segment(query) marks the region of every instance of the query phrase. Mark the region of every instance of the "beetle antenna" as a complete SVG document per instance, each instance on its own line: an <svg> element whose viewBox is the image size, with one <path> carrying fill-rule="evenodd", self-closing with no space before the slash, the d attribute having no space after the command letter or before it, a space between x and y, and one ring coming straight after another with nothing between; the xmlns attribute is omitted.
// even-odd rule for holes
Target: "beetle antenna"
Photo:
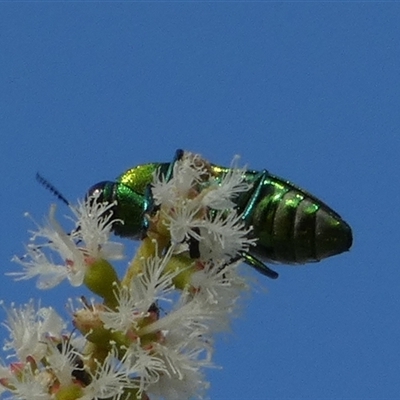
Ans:
<svg viewBox="0 0 400 400"><path fill-rule="evenodd" d="M66 204L68 207L70 204L70 203L61 193L58 189L56 189L54 185L53 185L46 179L38 173L36 173L36 180L43 186L52 193L60 200Z"/></svg>

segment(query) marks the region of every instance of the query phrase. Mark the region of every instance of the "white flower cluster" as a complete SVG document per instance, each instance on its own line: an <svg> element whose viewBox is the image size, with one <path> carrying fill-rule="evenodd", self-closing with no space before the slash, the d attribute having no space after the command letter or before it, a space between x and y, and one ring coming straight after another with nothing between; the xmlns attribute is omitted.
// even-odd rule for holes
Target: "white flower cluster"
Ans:
<svg viewBox="0 0 400 400"><path fill-rule="evenodd" d="M203 375L203 369L212 365L213 335L229 327L229 321L235 313L240 292L248 286L236 272L239 252L246 251L254 242L236 209L234 200L240 193L249 190L243 169L233 168L217 173L213 166L192 153L185 153L183 158L175 162L172 177L155 176L152 188L155 208L148 217L149 225L148 234L130 267L129 279L119 281L109 261L123 257L122 246L109 240L113 223L110 204L102 204L92 198L72 209L75 223L73 231L67 235L55 218L55 206L51 208L47 227L39 227L27 249L27 257L15 259L25 270L14 274L18 279L27 279L38 276L38 288L51 288L66 278L75 286L85 284L104 299L103 303L84 304L83 308L75 310L73 324L82 335L79 339L66 332L66 325L52 308L35 308L32 302L25 307L17 308L13 305L8 312L8 327L10 338L5 347L18 360L8 367L0 368L0 387L12 393L14 399L39 400L93 400L102 399L117 400L176 399L203 398L208 385ZM57 253L62 261L57 264L53 263L48 251ZM42 240L40 244L34 244L38 238Z"/></svg>
<svg viewBox="0 0 400 400"><path fill-rule="evenodd" d="M227 263L241 251L245 251L254 244L254 240L247 238L251 228L246 228L235 208L233 200L242 192L248 191L251 185L245 181L245 169L234 168L236 163L221 176L213 176L213 167L196 155L188 154L181 161L175 164L173 178L167 181L161 178L154 183L152 191L156 204L160 205L167 222L173 244L183 243L193 238L199 242L199 248L202 260L222 261Z"/></svg>

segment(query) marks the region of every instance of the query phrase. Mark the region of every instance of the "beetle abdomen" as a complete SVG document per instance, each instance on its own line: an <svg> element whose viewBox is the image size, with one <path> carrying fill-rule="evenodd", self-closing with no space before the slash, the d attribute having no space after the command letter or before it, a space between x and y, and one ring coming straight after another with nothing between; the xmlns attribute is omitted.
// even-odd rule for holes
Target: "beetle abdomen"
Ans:
<svg viewBox="0 0 400 400"><path fill-rule="evenodd" d="M259 239L257 250L262 257L277 262L290 264L297 263L301 264L318 261L327 257L347 251L350 247L352 242L352 236L350 227L340 216L321 201L303 190L275 176L269 176L264 182L263 196L255 207L252 222L255 234Z"/></svg>

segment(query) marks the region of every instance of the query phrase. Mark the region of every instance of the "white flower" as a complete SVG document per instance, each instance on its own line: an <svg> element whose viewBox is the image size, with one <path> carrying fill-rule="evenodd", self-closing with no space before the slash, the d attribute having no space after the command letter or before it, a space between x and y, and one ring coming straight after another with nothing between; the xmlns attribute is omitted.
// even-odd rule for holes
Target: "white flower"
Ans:
<svg viewBox="0 0 400 400"><path fill-rule="evenodd" d="M198 398L202 399L205 391L209 386L202 372L202 368L211 366L210 359L210 355L207 351L205 352L203 346L197 347L188 337L184 342L180 336L179 340L175 341L172 333L163 344L158 344L154 349L158 357L164 360L164 373L160 375L159 379L150 385L147 391L168 400Z"/></svg>
<svg viewBox="0 0 400 400"><path fill-rule="evenodd" d="M126 361L126 356L121 360L118 359L116 350L112 349L109 353L106 358L102 363L97 362L97 368L96 372L92 377L91 383L83 389L84 395L79 400L96 400L108 398L115 398L114 396L121 395L124 391L124 389L136 387L135 383L129 377L130 372L129 368L130 366Z"/></svg>
<svg viewBox="0 0 400 400"><path fill-rule="evenodd" d="M21 272L6 273L5 275L14 276L16 280L27 280L38 276L36 286L39 289L48 289L56 286L63 280L68 277L68 270L65 265L55 264L51 259L50 261L44 251L40 249L40 246L34 246L30 245L26 247L27 252L23 258L14 256L12 260L22 265L25 271Z"/></svg>
<svg viewBox="0 0 400 400"><path fill-rule="evenodd" d="M186 200L180 199L180 202L177 201L172 211L167 215L168 225L173 244L177 244L189 239L191 236L197 240L200 240L200 236L195 229L199 221L195 216L201 211L201 205L199 201L195 199L193 200Z"/></svg>
<svg viewBox="0 0 400 400"><path fill-rule="evenodd" d="M111 210L115 203L104 203L97 201L101 193L97 193L84 201L79 201L77 207L70 207L76 219L69 218L73 221L76 220L76 229L73 230L72 235L76 242L80 242L84 243L84 247L85 253L94 258L103 258L109 260L119 260L124 258L123 247L121 243L109 241L113 224L118 221L114 217Z"/></svg>
<svg viewBox="0 0 400 400"><path fill-rule="evenodd" d="M238 275L237 269L241 262L237 261L228 265L221 263L220 264L206 263L203 269L196 272L192 275L191 280L193 287L197 289L196 296L198 302L206 304L214 318L208 321L210 331L217 332L229 330L230 320L238 314L238 302L244 291L248 290L248 286L245 279Z"/></svg>
<svg viewBox="0 0 400 400"><path fill-rule="evenodd" d="M70 206L75 218L70 218L76 225L70 234L65 232L55 217L56 205L51 205L48 221L44 227L37 226L37 231L33 232L31 242L27 247L27 254L23 257L14 257L13 261L23 265L24 271L7 274L13 276L18 280L25 280L38 276L37 287L41 289L51 288L60 283L66 277L74 287L82 284L88 265L87 260L94 259L123 259L123 244L108 241L114 221L110 212L111 205L97 202L97 196L83 202L79 202L77 207ZM61 264L53 261L53 255L61 259ZM40 243L36 243L39 238Z"/></svg>
<svg viewBox="0 0 400 400"><path fill-rule="evenodd" d="M73 376L73 371L77 369L77 359L81 360L81 356L74 348L69 342L69 338L68 340L63 339L58 345L54 342L48 341L47 346L46 362L48 363L48 368L57 378L61 386L70 384Z"/></svg>
<svg viewBox="0 0 400 400"><path fill-rule="evenodd" d="M143 271L135 276L132 280L129 287L123 287L116 289L116 294L118 305L116 309L111 309L107 308L103 311L99 311L99 315L105 326L107 328L124 332L131 328L136 328L138 321L147 316L152 305L161 301L168 302L172 301L167 297L174 291L174 286L172 282L173 277L179 272L164 273L165 267L172 255L172 246L164 257L153 257L143 261Z"/></svg>
<svg viewBox="0 0 400 400"><path fill-rule="evenodd" d="M249 238L249 234L253 228L246 228L241 216L237 214L234 210L226 211L218 211L204 219L198 225L200 229L200 235L202 239L199 243L200 252L204 260L225 260L228 262L236 257L239 252L248 250L250 246L255 245L256 239Z"/></svg>
<svg viewBox="0 0 400 400"><path fill-rule="evenodd" d="M179 271L166 273L164 270L171 258L174 250L172 246L163 257L156 256L143 260L143 271L140 273L132 280L130 288L131 295L135 298L136 304L143 304L142 307L147 309L155 302L164 301L168 301L167 296L173 291L174 287L172 280Z"/></svg>
<svg viewBox="0 0 400 400"><path fill-rule="evenodd" d="M13 374L8 378L8 383L13 389L10 391L16 396L11 399L26 400L53 400L54 398L48 391L48 387L51 382L52 376L45 371L39 372L33 369L29 363L24 366L21 374Z"/></svg>
<svg viewBox="0 0 400 400"><path fill-rule="evenodd" d="M200 156L186 152L181 160L176 161L173 167L173 172L172 177L168 180L158 172L154 175L152 189L153 196L156 206L161 204L166 207L175 207L177 203L182 196L187 198L187 196L202 180L202 176L207 173L205 165L205 161L200 158Z"/></svg>
<svg viewBox="0 0 400 400"><path fill-rule="evenodd" d="M120 287L122 288L116 289L117 293L116 295L118 303L117 309L106 308L98 311L98 315L103 323L105 328L126 333L130 328L136 328L138 322L147 315L149 309L143 309L137 305L134 299L131 295L130 290L126 287Z"/></svg>
<svg viewBox="0 0 400 400"><path fill-rule="evenodd" d="M129 370L130 376L138 382L137 387L140 393L148 389L149 385L157 382L163 374L167 373L167 369L163 359L160 358L159 355L155 354L153 348L144 349L141 345L139 341L132 343L127 352L125 358L129 364Z"/></svg>
<svg viewBox="0 0 400 400"><path fill-rule="evenodd" d="M39 360L43 357L46 351L47 347L45 340L49 335L57 337L61 335L62 330L65 328L65 324L53 308L38 308L37 310L32 300L31 302L19 308L12 307L7 310L7 323L2 323L9 330L10 340L5 341L4 349L9 351L13 350L20 360L24 361L29 355Z"/></svg>
<svg viewBox="0 0 400 400"><path fill-rule="evenodd" d="M235 156L227 173L222 178L220 182L216 179L211 180L213 190L209 190L204 197L202 201L204 205L216 210L222 210L235 207L235 203L231 200L236 198L238 194L249 191L252 186L252 184L245 181L246 168L238 168L237 163L240 157Z"/></svg>

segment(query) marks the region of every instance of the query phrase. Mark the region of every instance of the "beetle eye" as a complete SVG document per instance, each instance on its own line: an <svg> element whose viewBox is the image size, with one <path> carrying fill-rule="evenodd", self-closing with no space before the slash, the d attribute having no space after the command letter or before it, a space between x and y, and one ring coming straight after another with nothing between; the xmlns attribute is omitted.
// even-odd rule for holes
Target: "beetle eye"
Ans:
<svg viewBox="0 0 400 400"><path fill-rule="evenodd" d="M111 185L114 183L107 181L102 181L92 186L88 191L85 197L85 201L86 200L91 197L96 197L98 202L102 203L103 202L108 201L107 197L108 197L105 192L107 187L111 184Z"/></svg>

